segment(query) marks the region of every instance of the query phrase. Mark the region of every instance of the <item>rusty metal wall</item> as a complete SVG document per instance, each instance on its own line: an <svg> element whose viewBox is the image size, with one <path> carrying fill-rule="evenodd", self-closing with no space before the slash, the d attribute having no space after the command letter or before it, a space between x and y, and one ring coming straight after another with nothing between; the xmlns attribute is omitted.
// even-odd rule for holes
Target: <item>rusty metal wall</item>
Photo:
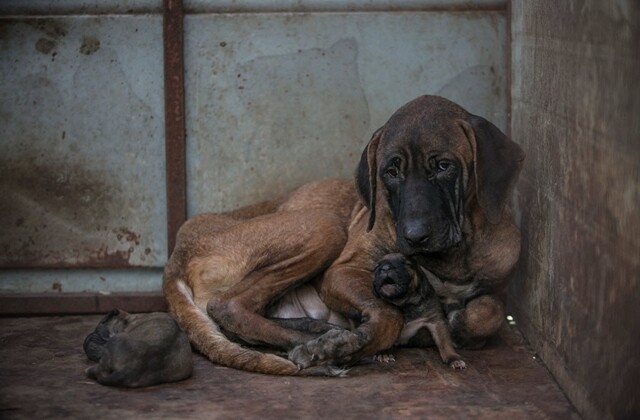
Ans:
<svg viewBox="0 0 640 420"><path fill-rule="evenodd" d="M0 81L3 93L0 97L0 265L0 293L159 291L162 267L167 257L165 180L164 167L162 33L161 1L136 2L36 1L21 2L5 1L0 4Z"/></svg>
<svg viewBox="0 0 640 420"><path fill-rule="evenodd" d="M303 182L329 176L352 176L358 155L371 134L401 104L425 92L446 95L507 129L508 83L506 1L406 0L391 3L377 0L351 0L193 1L185 1L185 48L187 163L187 213L225 210L274 195ZM167 251L167 227L177 223L167 219L167 202L179 208L184 197L165 197L167 167L164 144L162 3L158 0L60 0L4 0L0 6L0 157L0 293L97 292L158 291Z"/></svg>
<svg viewBox="0 0 640 420"><path fill-rule="evenodd" d="M640 224L638 209L640 193L640 6L634 1L599 2L586 0L563 2L549 0L539 2L513 1L512 135L526 150L527 158L516 201L524 238L521 265L510 290L511 303L520 327L580 412L588 419L635 418L640 414L640 395L637 390L637 381L640 377L640 312Z"/></svg>

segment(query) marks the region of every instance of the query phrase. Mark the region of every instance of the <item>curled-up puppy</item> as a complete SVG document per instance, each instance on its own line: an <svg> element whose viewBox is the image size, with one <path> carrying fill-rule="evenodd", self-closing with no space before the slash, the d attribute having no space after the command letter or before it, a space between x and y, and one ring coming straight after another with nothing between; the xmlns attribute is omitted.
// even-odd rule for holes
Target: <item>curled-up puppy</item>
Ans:
<svg viewBox="0 0 640 420"><path fill-rule="evenodd" d="M90 360L98 362L98 365L86 369L86 375L104 385L126 387L143 387L161 383L180 381L191 376L193 368L192 352L188 338L173 317L166 313L131 314L118 309L114 309L100 321L95 330L86 337L83 347L85 352Z"/></svg>
<svg viewBox="0 0 640 420"><path fill-rule="evenodd" d="M428 329L438 349L443 362L455 369L465 369L466 365L461 356L456 353L440 302L429 282L420 268L416 266L414 262L401 254L387 254L379 261L374 272L373 290L376 296L400 308L403 314L405 323L397 344L407 344L424 326Z"/></svg>

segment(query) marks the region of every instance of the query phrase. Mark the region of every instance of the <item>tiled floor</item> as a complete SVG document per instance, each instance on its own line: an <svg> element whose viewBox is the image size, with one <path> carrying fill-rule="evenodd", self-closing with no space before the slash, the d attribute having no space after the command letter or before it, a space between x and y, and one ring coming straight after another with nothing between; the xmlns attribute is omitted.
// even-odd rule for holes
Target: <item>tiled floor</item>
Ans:
<svg viewBox="0 0 640 420"><path fill-rule="evenodd" d="M110 418L119 419L142 418L301 418L393 418L402 417L440 419L457 418L490 419L543 418L580 418L544 367L527 348L518 331L505 326L500 335L483 350L461 351L469 367L464 371L454 371L441 363L434 349L401 349L396 352L396 363L364 363L353 368L345 378L313 378L279 377L248 373L217 366L195 353L195 371L191 378L183 382L133 390L104 387L86 378L82 372L90 365L82 350L83 339L97 324L100 316L66 316L68 317L0 318L0 418Z"/></svg>

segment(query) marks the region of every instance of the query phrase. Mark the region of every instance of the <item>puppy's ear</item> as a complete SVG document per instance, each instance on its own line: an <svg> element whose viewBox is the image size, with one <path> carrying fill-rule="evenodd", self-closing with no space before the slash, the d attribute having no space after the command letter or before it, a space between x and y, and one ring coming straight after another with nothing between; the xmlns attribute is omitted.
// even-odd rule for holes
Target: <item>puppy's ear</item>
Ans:
<svg viewBox="0 0 640 420"><path fill-rule="evenodd" d="M368 207L370 214L367 230L368 232L373 228L375 221L375 207L377 176L377 171L376 154L380 139L382 135L383 128L379 128L373 135L366 148L363 150L356 174L356 188L363 203Z"/></svg>
<svg viewBox="0 0 640 420"><path fill-rule="evenodd" d="M462 125L472 148L474 160L474 174L476 185L476 193L480 206L484 211L490 223L495 224L499 223L504 209L514 187L523 164L525 155L520 146L512 141L494 125L482 117L471 115Z"/></svg>
<svg viewBox="0 0 640 420"><path fill-rule="evenodd" d="M114 317L118 317L119 316L121 311L119 309L115 308L108 313L104 316L100 322L100 324L105 324L112 320Z"/></svg>

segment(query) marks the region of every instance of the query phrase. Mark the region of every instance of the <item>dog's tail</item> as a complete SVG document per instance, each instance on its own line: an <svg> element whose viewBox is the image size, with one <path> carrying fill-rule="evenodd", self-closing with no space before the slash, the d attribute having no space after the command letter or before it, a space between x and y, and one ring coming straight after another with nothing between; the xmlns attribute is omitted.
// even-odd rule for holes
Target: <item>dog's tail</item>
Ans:
<svg viewBox="0 0 640 420"><path fill-rule="evenodd" d="M164 295L170 310L176 317L181 327L187 334L192 345L200 352L213 362L224 366L259 373L278 375L327 376L344 376L344 370L328 366L319 366L301 370L297 365L285 358L272 354L246 348L228 339L220 330L219 326L201 309L195 304L192 291L180 277L173 277L165 274L163 285Z"/></svg>

